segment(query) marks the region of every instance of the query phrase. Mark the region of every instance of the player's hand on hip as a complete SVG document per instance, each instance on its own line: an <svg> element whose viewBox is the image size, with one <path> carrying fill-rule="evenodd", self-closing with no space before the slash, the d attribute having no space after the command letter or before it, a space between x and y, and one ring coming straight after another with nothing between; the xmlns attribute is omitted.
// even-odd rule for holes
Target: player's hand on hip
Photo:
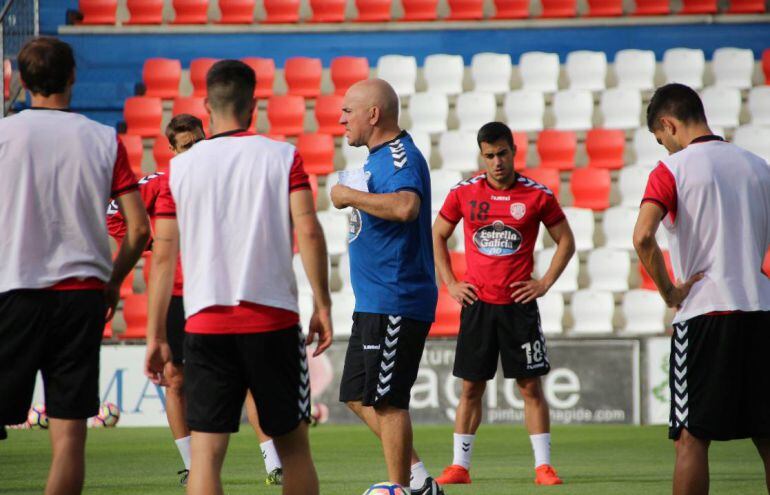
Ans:
<svg viewBox="0 0 770 495"><path fill-rule="evenodd" d="M151 339L147 341L144 373L155 385L165 385L164 370L166 364L171 361L171 353L170 348L167 342L154 340Z"/></svg>
<svg viewBox="0 0 770 495"><path fill-rule="evenodd" d="M349 193L352 189L346 185L336 184L331 188L330 195L331 200L336 209L341 209L345 208L349 206L348 197Z"/></svg>
<svg viewBox="0 0 770 495"><path fill-rule="evenodd" d="M703 279L705 275L704 272L699 272L689 278L686 282L674 285L665 293L663 294L664 300L668 307L680 309L682 304L689 294L693 285L697 282Z"/></svg>
<svg viewBox="0 0 770 495"><path fill-rule="evenodd" d="M477 288L472 284L462 281L458 281L446 286L451 297L464 307L472 304L478 299L477 292Z"/></svg>
<svg viewBox="0 0 770 495"><path fill-rule="evenodd" d="M324 352L331 345L333 338L333 334L331 314L330 308L323 308L321 309L315 309L310 321L308 335L306 339L306 345L310 344L317 338L317 344L313 356L314 358Z"/></svg>
<svg viewBox="0 0 770 495"><path fill-rule="evenodd" d="M109 322L114 317L116 308L120 298L120 285L112 282L107 282L104 289L104 295L106 306L105 322Z"/></svg>
<svg viewBox="0 0 770 495"><path fill-rule="evenodd" d="M543 280L530 279L532 280L522 281L512 283L509 287L514 289L510 297L517 303L529 303L542 296L547 292L548 288L547 284Z"/></svg>

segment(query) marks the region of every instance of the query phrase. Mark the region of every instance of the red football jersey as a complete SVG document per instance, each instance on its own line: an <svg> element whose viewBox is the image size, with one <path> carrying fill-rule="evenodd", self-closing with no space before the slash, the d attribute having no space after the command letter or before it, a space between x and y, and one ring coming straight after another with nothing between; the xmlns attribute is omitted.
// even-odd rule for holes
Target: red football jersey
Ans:
<svg viewBox="0 0 770 495"><path fill-rule="evenodd" d="M548 228L564 220L565 216L554 195L547 187L521 175L517 175L517 179L508 190L495 190L486 179L486 174L481 174L453 186L439 214L446 220L454 225L463 219L467 268L465 281L477 287L480 300L493 304L510 304L513 290L509 287L513 282L530 280L534 265L533 253L541 221Z"/></svg>

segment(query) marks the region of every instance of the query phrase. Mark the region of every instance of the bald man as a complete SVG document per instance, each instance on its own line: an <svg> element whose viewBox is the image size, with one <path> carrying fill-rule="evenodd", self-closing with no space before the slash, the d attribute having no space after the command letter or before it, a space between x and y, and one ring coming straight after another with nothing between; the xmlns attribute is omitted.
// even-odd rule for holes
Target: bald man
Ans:
<svg viewBox="0 0 770 495"><path fill-rule="evenodd" d="M367 178L366 187L352 188L338 183L331 190L332 202L337 209L350 208L349 250L351 281L356 300L352 330L341 383L340 399L367 424L381 440L390 481L409 488L412 494L438 495L444 492L430 476L412 448L412 430L409 412L410 391L416 379L425 341L434 318L437 296L432 248L430 175L426 161L408 134L398 127L399 100L392 87L383 80L373 79L354 84L345 95L340 123L345 125L347 140L351 146L367 146L370 154L363 168Z"/></svg>

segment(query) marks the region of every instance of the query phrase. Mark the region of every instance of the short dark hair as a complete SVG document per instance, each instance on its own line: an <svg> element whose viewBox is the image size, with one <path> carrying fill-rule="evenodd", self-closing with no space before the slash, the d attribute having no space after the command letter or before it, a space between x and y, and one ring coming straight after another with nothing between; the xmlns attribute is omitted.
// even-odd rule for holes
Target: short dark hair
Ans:
<svg viewBox="0 0 770 495"><path fill-rule="evenodd" d="M221 60L213 65L207 73L206 80L209 104L214 111L229 113L242 119L251 116L248 110L253 99L256 82L256 76L254 70L246 64L238 60Z"/></svg>
<svg viewBox="0 0 770 495"><path fill-rule="evenodd" d="M172 147L176 147L176 134L183 132L194 132L199 129L202 134L204 133L204 129L202 121L198 118L189 114L180 114L173 117L166 127L165 134Z"/></svg>
<svg viewBox="0 0 770 495"><path fill-rule="evenodd" d="M647 126L649 131L654 132L659 126L659 119L664 116L673 117L685 123L707 123L703 104L697 92L685 85L677 83L671 83L658 88L653 95L647 108Z"/></svg>
<svg viewBox="0 0 770 495"><path fill-rule="evenodd" d="M493 143L503 139L508 143L512 150L516 149L513 139L512 133L509 127L505 124L501 122L489 122L480 128L477 135L477 142L480 149L481 149L481 142Z"/></svg>
<svg viewBox="0 0 770 495"><path fill-rule="evenodd" d="M46 96L64 92L72 80L75 68L74 54L70 45L54 37L37 37L26 43L19 53L17 58L20 76L25 86L31 93Z"/></svg>

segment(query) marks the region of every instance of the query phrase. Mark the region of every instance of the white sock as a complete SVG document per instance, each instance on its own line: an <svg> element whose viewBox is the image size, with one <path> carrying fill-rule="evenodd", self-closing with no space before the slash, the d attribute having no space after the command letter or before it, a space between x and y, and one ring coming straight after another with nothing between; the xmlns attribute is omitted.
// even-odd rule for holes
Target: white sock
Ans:
<svg viewBox="0 0 770 495"><path fill-rule="evenodd" d="M454 455L452 464L461 466L469 470L473 446L475 435L471 434L460 434L454 433Z"/></svg>
<svg viewBox="0 0 770 495"><path fill-rule="evenodd" d="M274 470L278 468L282 468L281 462L272 440L260 443L260 447L263 457L265 465L266 472L269 474Z"/></svg>
<svg viewBox="0 0 770 495"><path fill-rule="evenodd" d="M191 436L188 436L175 440L176 445L182 458L185 468L189 471L191 463Z"/></svg>
<svg viewBox="0 0 770 495"><path fill-rule="evenodd" d="M535 468L545 464L551 464L550 455L550 433L544 433L542 434L530 435L530 439L532 446L535 459Z"/></svg>
<svg viewBox="0 0 770 495"><path fill-rule="evenodd" d="M417 462L411 466L410 487L413 490L420 489L424 485L425 481L430 475L425 467L423 462Z"/></svg>

